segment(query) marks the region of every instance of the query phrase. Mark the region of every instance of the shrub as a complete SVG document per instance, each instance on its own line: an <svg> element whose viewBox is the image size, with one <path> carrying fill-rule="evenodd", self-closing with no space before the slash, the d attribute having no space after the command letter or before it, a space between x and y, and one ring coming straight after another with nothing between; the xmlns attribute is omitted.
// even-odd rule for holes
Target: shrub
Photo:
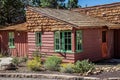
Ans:
<svg viewBox="0 0 120 80"><path fill-rule="evenodd" d="M52 57L48 57L45 62L44 65L46 69L50 70L55 71L59 70L61 62L62 62L62 59L56 56L50 56Z"/></svg>
<svg viewBox="0 0 120 80"><path fill-rule="evenodd" d="M40 70L41 65L41 61L40 57L34 57L33 60L29 60L27 63L27 67L31 70L36 71Z"/></svg>
<svg viewBox="0 0 120 80"><path fill-rule="evenodd" d="M26 57L22 57L19 59L20 63L25 62L27 62L28 58L27 55Z"/></svg>
<svg viewBox="0 0 120 80"><path fill-rule="evenodd" d="M73 70L74 64L70 63L63 63L62 65L61 63L60 72L69 73L73 73L75 71Z"/></svg>
<svg viewBox="0 0 120 80"><path fill-rule="evenodd" d="M84 73L89 71L90 70L94 69L94 64L88 61L89 60L84 60L82 61L77 61L75 64L74 68L74 72L79 73Z"/></svg>
<svg viewBox="0 0 120 80"><path fill-rule="evenodd" d="M19 62L19 58L17 57L13 57L12 61L11 61L14 65L19 66L17 65L21 62Z"/></svg>
<svg viewBox="0 0 120 80"><path fill-rule="evenodd" d="M1 53L0 55L0 58L4 57Z"/></svg>
<svg viewBox="0 0 120 80"><path fill-rule="evenodd" d="M39 50L37 50L33 52L32 56L35 57L41 57Z"/></svg>

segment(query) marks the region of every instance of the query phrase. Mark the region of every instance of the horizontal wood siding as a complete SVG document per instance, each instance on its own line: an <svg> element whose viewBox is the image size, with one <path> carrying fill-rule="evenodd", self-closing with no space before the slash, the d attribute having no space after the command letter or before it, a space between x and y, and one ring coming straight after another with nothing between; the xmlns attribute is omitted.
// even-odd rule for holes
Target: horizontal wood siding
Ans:
<svg viewBox="0 0 120 80"><path fill-rule="evenodd" d="M44 59L48 56L56 55L57 56L61 57L63 60L63 62L74 62L74 54L71 54L67 53L69 54L60 53L56 53L54 50L54 32L43 32L42 35L42 39L41 37L42 41L42 45L38 47L36 46L35 41L35 32L28 32L28 46L29 58L32 58L32 55L34 51L39 50L41 54L47 56L45 57L41 57Z"/></svg>
<svg viewBox="0 0 120 80"><path fill-rule="evenodd" d="M13 55L11 56L17 56L22 57L23 56L27 56L27 52L28 54L27 49L27 32L21 32L23 31L18 32L12 31L10 32L14 32L15 34L15 48L9 48L8 43L8 34L10 31L5 31L1 31L0 35L1 33L1 52L4 53L7 51L8 52L11 54Z"/></svg>
<svg viewBox="0 0 120 80"><path fill-rule="evenodd" d="M84 30L83 33L83 51L79 53L76 53L75 56L76 61L79 60L88 59L92 61L94 61L102 59L101 48L101 38L100 34L101 36L100 30L94 29L90 29L92 30Z"/></svg>

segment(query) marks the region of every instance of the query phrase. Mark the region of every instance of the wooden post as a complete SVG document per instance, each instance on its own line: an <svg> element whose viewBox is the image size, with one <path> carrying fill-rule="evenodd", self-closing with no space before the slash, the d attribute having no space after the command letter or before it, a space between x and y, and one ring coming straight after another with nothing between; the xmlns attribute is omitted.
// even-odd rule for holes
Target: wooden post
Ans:
<svg viewBox="0 0 120 80"><path fill-rule="evenodd" d="M76 36L75 33L75 28L73 28L72 31L72 39L71 37L72 41L72 52L75 53L75 47L76 49L75 45L76 47L75 43L76 43L75 39L76 41L75 36Z"/></svg>

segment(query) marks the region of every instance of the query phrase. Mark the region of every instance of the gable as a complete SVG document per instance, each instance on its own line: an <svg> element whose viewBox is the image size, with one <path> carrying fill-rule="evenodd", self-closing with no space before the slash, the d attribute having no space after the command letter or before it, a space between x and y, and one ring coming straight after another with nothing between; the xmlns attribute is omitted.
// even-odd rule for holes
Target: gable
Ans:
<svg viewBox="0 0 120 80"><path fill-rule="evenodd" d="M72 25L68 24L65 22L55 19L52 18L42 14L42 13L35 12L35 11L28 8L27 12L26 13L26 18L28 31L43 31L41 30L48 31L63 30L72 30Z"/></svg>

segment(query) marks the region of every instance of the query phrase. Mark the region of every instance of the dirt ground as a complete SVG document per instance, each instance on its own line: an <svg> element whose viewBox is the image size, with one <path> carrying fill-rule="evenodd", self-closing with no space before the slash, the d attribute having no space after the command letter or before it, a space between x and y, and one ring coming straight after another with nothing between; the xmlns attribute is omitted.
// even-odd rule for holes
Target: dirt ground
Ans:
<svg viewBox="0 0 120 80"><path fill-rule="evenodd" d="M62 74L69 75L80 75L76 73L70 74L72 73L62 73L54 71L43 71L45 70L41 71L33 72L35 71L29 71L26 66L24 62L23 64L19 64L21 65L17 68L19 69L14 70L10 70L0 71L2 73L36 73L49 74L59 74L64 75ZM102 68L103 67L107 68L108 67L115 67L119 65L120 65L120 59L111 59L109 60L104 60L97 62L95 62L95 67ZM115 77L120 77L120 70L118 71L108 72L110 71L106 72L104 71L99 74L95 75L89 75L89 77L95 77L102 78Z"/></svg>

